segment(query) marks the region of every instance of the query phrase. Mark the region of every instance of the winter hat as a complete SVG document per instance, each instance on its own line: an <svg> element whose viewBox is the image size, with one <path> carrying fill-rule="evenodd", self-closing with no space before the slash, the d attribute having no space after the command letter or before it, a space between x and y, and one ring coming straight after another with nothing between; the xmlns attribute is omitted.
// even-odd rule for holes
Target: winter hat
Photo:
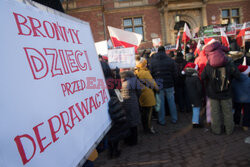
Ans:
<svg viewBox="0 0 250 167"><path fill-rule="evenodd" d="M240 72L246 75L248 75L250 72L250 66L244 65L239 65L238 68Z"/></svg>
<svg viewBox="0 0 250 167"><path fill-rule="evenodd" d="M215 42L217 41L213 38L205 38L204 41L205 44L202 48L202 50L206 48L205 47L213 43L214 42Z"/></svg>
<svg viewBox="0 0 250 167"><path fill-rule="evenodd" d="M185 69L188 68L192 68L196 70L198 70L198 65L194 63L189 62L189 63L186 64L181 73L184 75L185 73Z"/></svg>
<svg viewBox="0 0 250 167"><path fill-rule="evenodd" d="M204 41L205 45L208 45L214 42L216 40L213 38L205 38Z"/></svg>

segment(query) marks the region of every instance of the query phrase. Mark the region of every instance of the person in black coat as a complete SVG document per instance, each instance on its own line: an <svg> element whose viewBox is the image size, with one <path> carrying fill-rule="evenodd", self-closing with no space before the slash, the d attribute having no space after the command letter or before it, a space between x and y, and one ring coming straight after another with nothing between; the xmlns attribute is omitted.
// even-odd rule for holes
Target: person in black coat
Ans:
<svg viewBox="0 0 250 167"><path fill-rule="evenodd" d="M187 63L187 61L182 57L184 57L182 53L180 52L178 52L176 57L175 60L177 67L177 76L175 84L175 92L176 102L178 106L180 112L184 112L186 108L186 104L185 85L185 75L182 75L181 71L182 72L184 68Z"/></svg>
<svg viewBox="0 0 250 167"><path fill-rule="evenodd" d="M177 113L175 101L174 90L174 84L176 80L177 76L177 70L176 63L170 57L166 55L164 46L160 46L158 49L158 53L155 54L151 61L151 63L150 70L153 77L158 84L160 90L159 93L156 93L157 99L161 99L156 101L157 105L156 106L160 106L160 110L159 107L155 108L158 112L158 123L161 125L165 125L165 95L167 98L170 113L171 115L172 123L176 123L178 118L177 117ZM160 83L162 85L159 85L159 81Z"/></svg>
<svg viewBox="0 0 250 167"><path fill-rule="evenodd" d="M202 89L202 84L199 78L197 68L198 70L198 66L193 63L187 63L187 64L184 68L184 70L183 75L184 73L186 77L185 80L185 86L186 94L192 107L193 114L192 117L192 123L194 128L201 127L200 124L199 117L200 113L200 109L202 105L203 92Z"/></svg>
<svg viewBox="0 0 250 167"><path fill-rule="evenodd" d="M225 66L220 67L216 68L212 67L208 62L204 69L201 75L201 79L205 82L205 85L206 93L210 101L211 109L212 122L211 123L212 132L215 134L221 134L221 115L223 114L226 133L226 134L230 135L229 134L233 133L234 127L232 108L232 80L233 78L238 79L240 78L240 73L236 66L232 63L234 62L228 60L228 61ZM220 75L218 74L224 74L222 75L218 76Z"/></svg>
<svg viewBox="0 0 250 167"><path fill-rule="evenodd" d="M113 86L108 89L111 98L109 104L109 114L111 118L112 122L112 126L110 130L107 135L108 139L109 151L109 158L115 158L120 156L121 152L119 149L119 141L124 139L130 135L129 126L128 120L127 119L126 112L123 107L122 102L119 101L115 92L114 89L118 89L120 87L119 84L114 84L116 83L114 79L119 78L119 77L113 75L113 74L109 66L106 62L102 61L100 61L106 81L107 82L113 82Z"/></svg>

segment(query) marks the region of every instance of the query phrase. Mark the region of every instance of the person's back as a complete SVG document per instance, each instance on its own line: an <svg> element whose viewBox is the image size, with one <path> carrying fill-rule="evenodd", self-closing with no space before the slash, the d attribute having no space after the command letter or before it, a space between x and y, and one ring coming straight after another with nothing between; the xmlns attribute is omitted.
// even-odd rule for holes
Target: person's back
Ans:
<svg viewBox="0 0 250 167"><path fill-rule="evenodd" d="M225 66L219 67L213 67L208 63L204 69L204 70L201 75L201 79L204 80L205 80L206 88L207 92L206 90L207 95L209 98L218 99L227 99L232 98L232 92L231 83L233 78L239 78L240 73L239 72L236 66L230 61L228 61ZM222 69L224 71L225 69L225 77L224 79L226 80L224 85L217 85L220 84L215 81L219 80L220 83L221 78L216 78L216 74L218 73L222 73ZM218 90L218 87L222 88L220 89L222 90Z"/></svg>
<svg viewBox="0 0 250 167"><path fill-rule="evenodd" d="M205 81L206 89L207 96L209 97L211 109L212 122L211 123L212 132L216 134L220 134L221 132L221 123L222 125L221 115L223 114L225 128L226 130L226 134L230 134L233 132L234 126L232 108L232 89L231 85L233 77L234 78L239 79L240 74L239 71L235 65L230 61L228 61L225 66L219 67L213 67L208 63L204 69L201 75L201 79Z"/></svg>
<svg viewBox="0 0 250 167"><path fill-rule="evenodd" d="M156 106L160 106L160 108L156 107L156 109L158 113L158 123L161 125L165 125L165 97L167 97L168 104L172 120L172 124L177 122L177 114L175 102L174 91L174 83L176 79L177 75L177 68L175 62L171 58L167 56L165 52L165 48L162 46L158 48L158 52L154 57L151 62L151 72L153 77L158 83L158 85L160 81L163 85L159 85L160 92L156 94L156 99L160 99L161 100L157 100L157 104Z"/></svg>
<svg viewBox="0 0 250 167"><path fill-rule="evenodd" d="M176 79L177 75L177 68L175 62L169 57L166 55L165 50L159 50L151 61L151 65L150 70L152 75L155 80L157 80L159 79L163 81L163 88L169 88L174 86L174 80ZM159 49L161 49L160 46Z"/></svg>

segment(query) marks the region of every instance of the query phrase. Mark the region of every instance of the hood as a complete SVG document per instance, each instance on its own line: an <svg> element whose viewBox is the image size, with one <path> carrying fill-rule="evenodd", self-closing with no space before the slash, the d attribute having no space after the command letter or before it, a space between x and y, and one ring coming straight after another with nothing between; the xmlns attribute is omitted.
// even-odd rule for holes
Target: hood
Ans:
<svg viewBox="0 0 250 167"><path fill-rule="evenodd" d="M221 45L219 42L220 41L215 41L211 43L210 44L204 45L203 50L204 48L205 52L211 52L219 48Z"/></svg>

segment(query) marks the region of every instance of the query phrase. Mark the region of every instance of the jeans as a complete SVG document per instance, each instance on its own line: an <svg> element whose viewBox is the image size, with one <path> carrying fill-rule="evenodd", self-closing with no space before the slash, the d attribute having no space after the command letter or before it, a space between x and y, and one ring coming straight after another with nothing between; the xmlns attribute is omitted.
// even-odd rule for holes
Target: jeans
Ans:
<svg viewBox="0 0 250 167"><path fill-rule="evenodd" d="M200 111L200 107L193 107L192 123L195 124L199 124L199 119Z"/></svg>
<svg viewBox="0 0 250 167"><path fill-rule="evenodd" d="M159 93L156 94L157 98L161 100L159 101L157 101L157 105L160 105L160 110L158 110L158 119L159 123L164 125L166 123L165 118L165 95L167 98L167 100L171 117L172 122L175 123L177 122L178 116L177 118L177 113L175 101L174 92L174 87L169 88L161 89Z"/></svg>

